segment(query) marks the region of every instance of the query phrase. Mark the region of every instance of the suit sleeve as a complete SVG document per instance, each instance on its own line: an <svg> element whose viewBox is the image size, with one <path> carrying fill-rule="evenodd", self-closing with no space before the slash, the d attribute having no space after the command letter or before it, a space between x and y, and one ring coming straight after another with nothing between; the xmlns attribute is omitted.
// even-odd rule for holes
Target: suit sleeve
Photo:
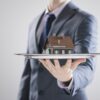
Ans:
<svg viewBox="0 0 100 100"><path fill-rule="evenodd" d="M29 100L29 94L30 80L30 63L28 59L25 59L25 66L24 71L21 78L20 88L18 96L18 100Z"/></svg>
<svg viewBox="0 0 100 100"><path fill-rule="evenodd" d="M29 59L25 58L24 65L24 69L21 79L19 91L18 96L18 100L29 100L29 95L30 83L30 79L31 75L29 74L31 74L31 70L30 61ZM27 52L25 53L29 53L29 38L28 41ZM29 30L30 30L30 29L29 28ZM28 35L28 37L29 37L29 36Z"/></svg>
<svg viewBox="0 0 100 100"><path fill-rule="evenodd" d="M77 53L95 53L96 51L96 43L97 45L96 41L97 37L96 39L97 33L96 35L97 31L96 33L97 29L97 27L95 18L92 16L88 16L84 18L84 19L79 26L75 34L76 35L75 37L74 44L75 42L74 52ZM91 57L92 58L87 59L85 63L81 63L74 72L73 75L73 84L70 91L70 94L74 96L79 90L84 88L92 81L95 68L95 59Z"/></svg>

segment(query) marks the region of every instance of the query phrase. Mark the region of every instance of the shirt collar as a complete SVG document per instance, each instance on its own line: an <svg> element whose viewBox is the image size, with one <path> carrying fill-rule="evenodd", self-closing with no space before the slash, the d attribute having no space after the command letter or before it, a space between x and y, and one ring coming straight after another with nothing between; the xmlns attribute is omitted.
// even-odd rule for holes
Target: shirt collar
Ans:
<svg viewBox="0 0 100 100"><path fill-rule="evenodd" d="M66 2L56 9L53 11L49 13L51 13L55 15L55 17L57 17L63 9L70 1L71 0L67 0ZM49 12L48 8L46 8L45 14L48 14Z"/></svg>

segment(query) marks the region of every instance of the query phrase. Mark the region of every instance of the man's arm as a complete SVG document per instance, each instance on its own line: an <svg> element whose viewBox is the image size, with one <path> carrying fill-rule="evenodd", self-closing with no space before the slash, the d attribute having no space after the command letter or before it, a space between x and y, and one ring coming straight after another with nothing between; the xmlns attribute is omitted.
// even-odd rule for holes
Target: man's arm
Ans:
<svg viewBox="0 0 100 100"><path fill-rule="evenodd" d="M74 52L77 53L95 53L96 51L96 39L97 33L96 35L97 31L96 33L97 30L96 25L97 27L96 22L93 16L87 16L82 22L79 27L76 33L75 41L75 45ZM93 78L93 76L95 68L94 60L95 60L94 58L90 58L86 60L86 62L79 64L75 71L73 73L73 82L72 86L70 90L70 94L73 95L75 95L79 89L85 88L91 81ZM68 91L68 88L67 90L65 86L65 90Z"/></svg>

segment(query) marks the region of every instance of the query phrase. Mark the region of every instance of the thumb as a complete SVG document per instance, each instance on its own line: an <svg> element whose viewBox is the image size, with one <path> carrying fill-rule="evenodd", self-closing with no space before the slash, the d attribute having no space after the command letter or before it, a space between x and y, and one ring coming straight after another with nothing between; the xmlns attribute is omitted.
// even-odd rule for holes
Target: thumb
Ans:
<svg viewBox="0 0 100 100"><path fill-rule="evenodd" d="M71 69L74 71L78 66L80 64L86 62L86 59L84 58L80 58L82 59L78 59L72 63Z"/></svg>

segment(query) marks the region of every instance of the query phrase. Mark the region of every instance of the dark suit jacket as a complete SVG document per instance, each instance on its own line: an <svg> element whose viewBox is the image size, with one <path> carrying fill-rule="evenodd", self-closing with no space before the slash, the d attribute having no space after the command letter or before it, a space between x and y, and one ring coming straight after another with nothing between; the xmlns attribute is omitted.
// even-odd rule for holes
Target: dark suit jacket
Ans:
<svg viewBox="0 0 100 100"><path fill-rule="evenodd" d="M84 92L84 89L91 81L92 80L95 67L94 64L94 60L93 58L89 58L85 63L80 64L76 70L75 71L73 77L73 84L70 91L65 90L67 89L62 89L58 87L57 82L57 81L37 60L31 59L25 59L25 67L24 71L22 75L21 81L19 94L18 96L18 100L87 100L87 98ZM63 10L57 18L53 24L50 31L49 36L71 36L75 45L74 50L75 53L91 53L95 52L96 48L96 24L95 18L91 15L81 10L77 7L71 2L63 9ZM43 16L44 12L40 15L31 23L29 31L28 44L27 54L28 53L39 53L39 50L36 37L37 31L40 23ZM60 60L61 64L64 64L64 60Z"/></svg>

